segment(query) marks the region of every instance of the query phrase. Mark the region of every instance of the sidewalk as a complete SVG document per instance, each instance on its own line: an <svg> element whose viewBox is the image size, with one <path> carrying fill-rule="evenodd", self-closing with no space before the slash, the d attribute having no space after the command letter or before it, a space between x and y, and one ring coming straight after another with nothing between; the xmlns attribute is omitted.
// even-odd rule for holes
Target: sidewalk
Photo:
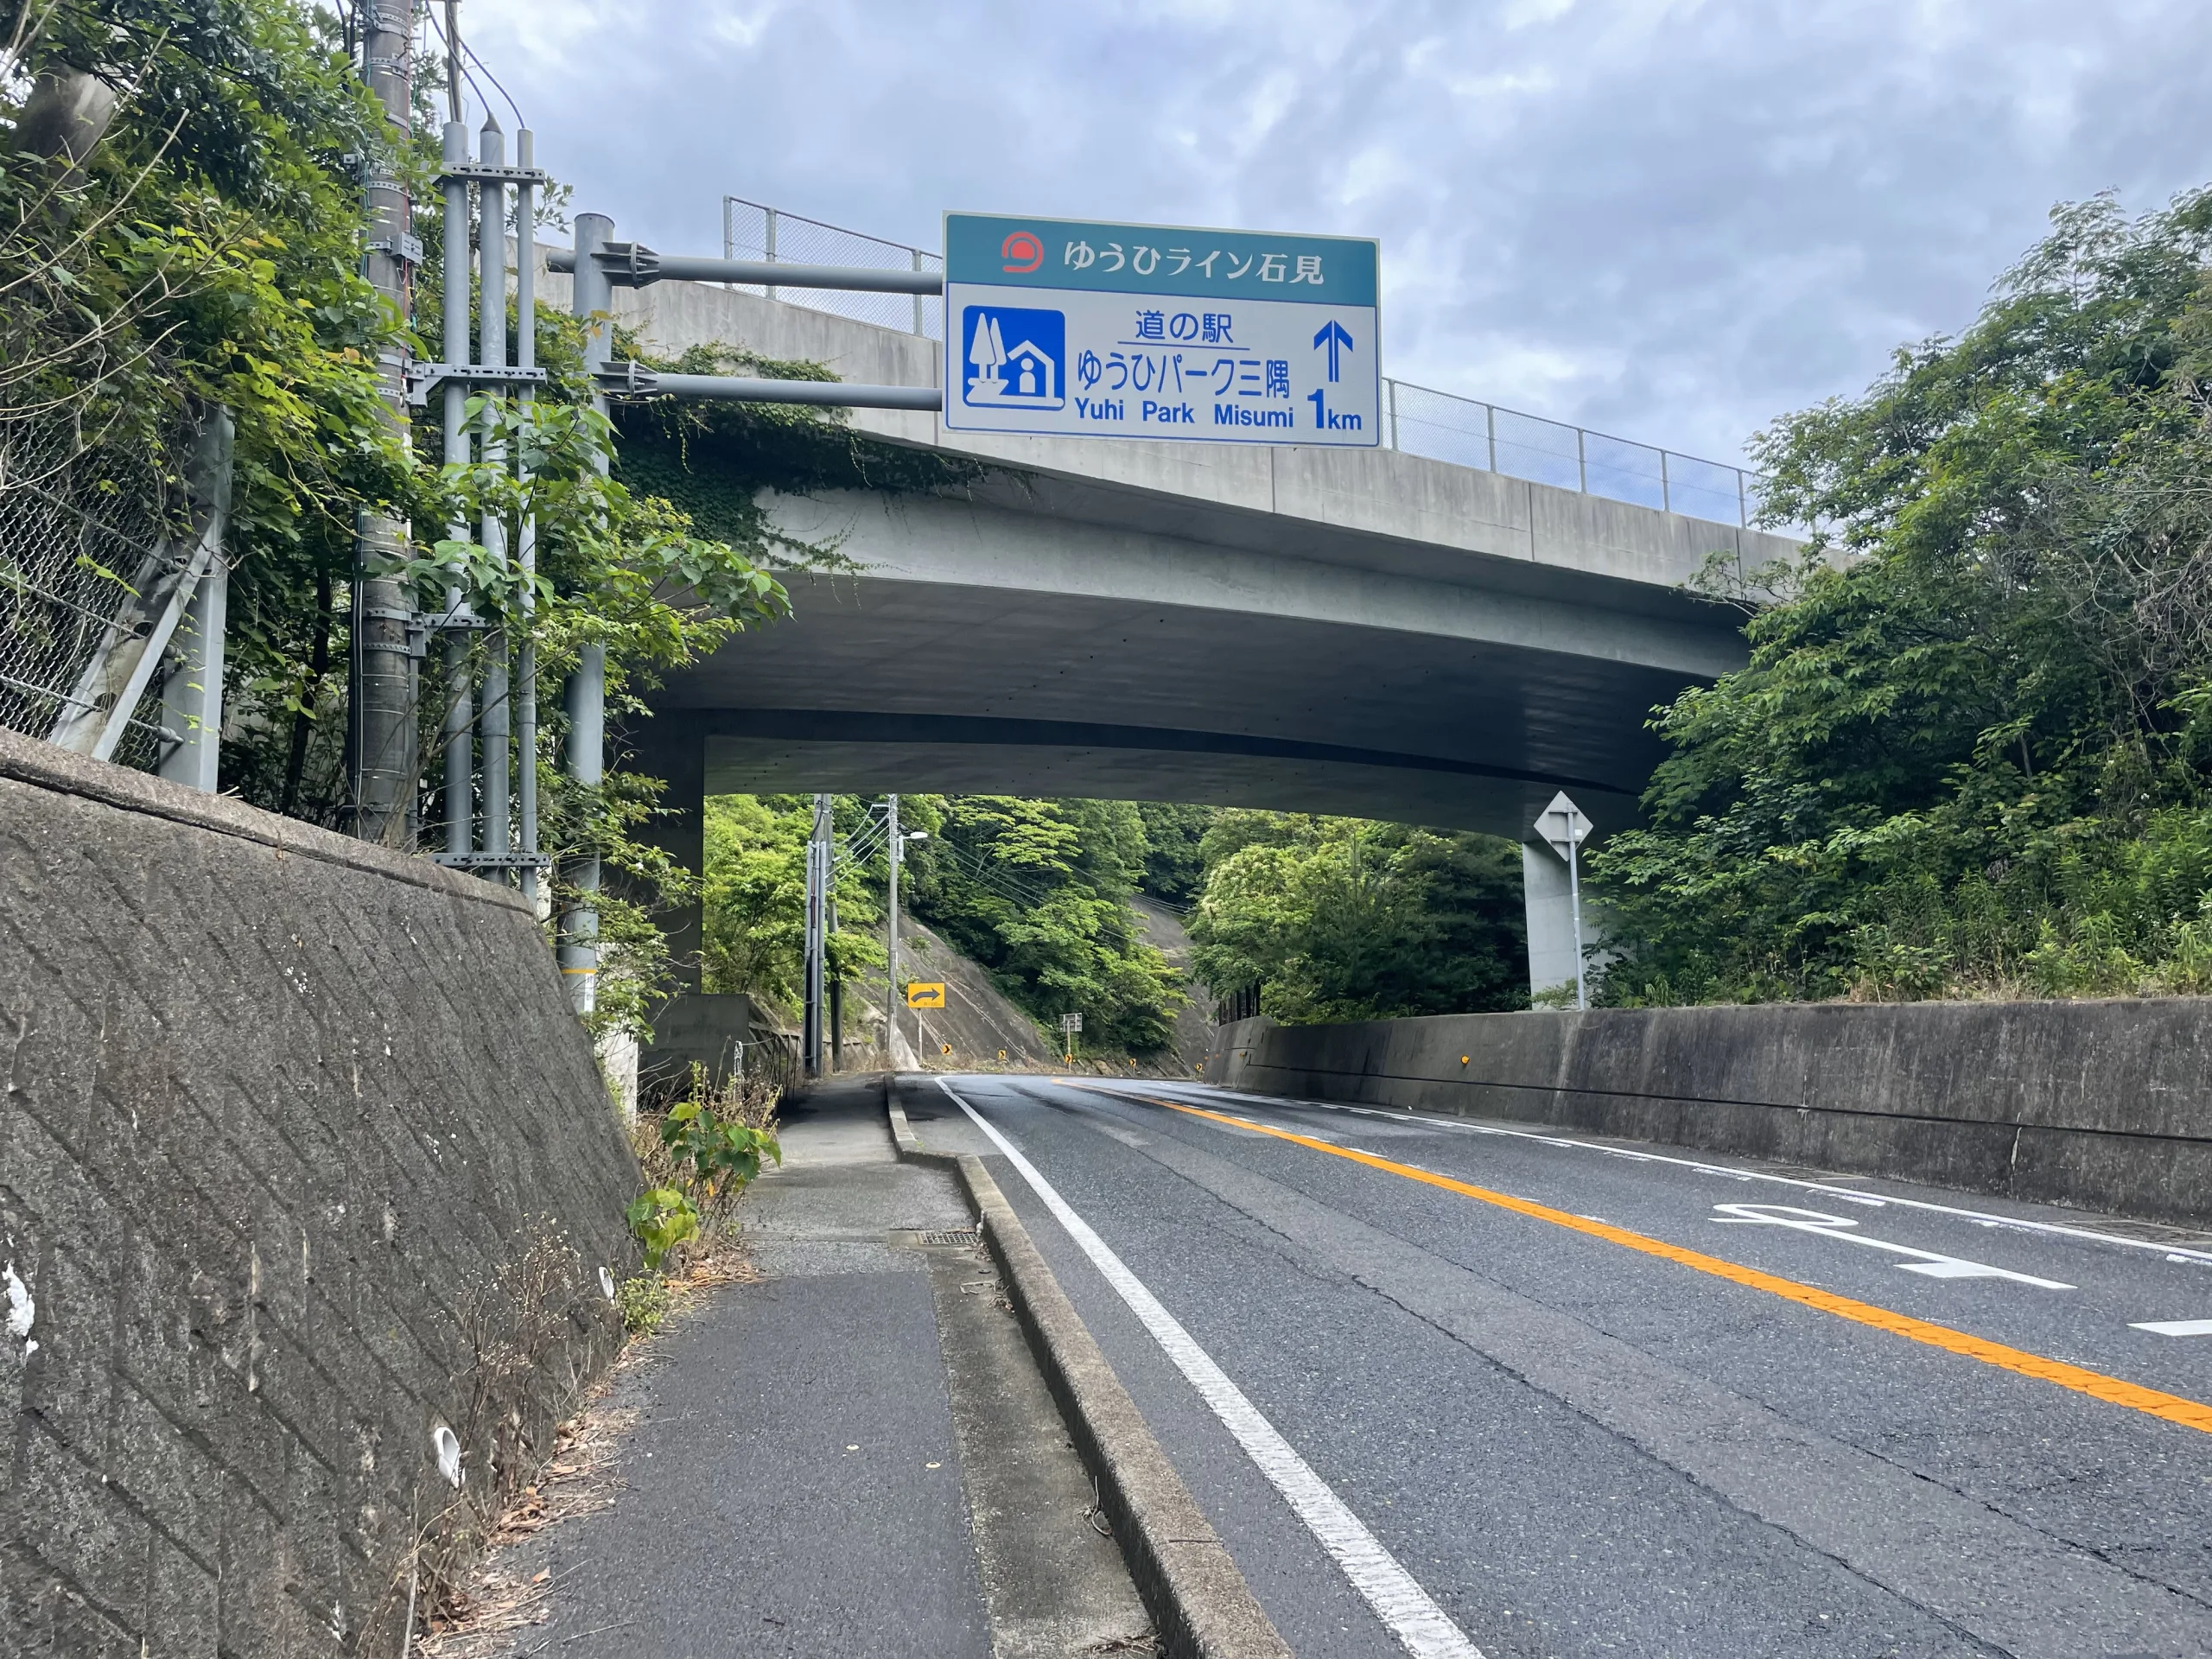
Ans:
<svg viewBox="0 0 2212 1659"><path fill-rule="evenodd" d="M762 1281L725 1287L671 1326L600 1409L614 1421L636 1414L616 1452L613 1503L499 1552L492 1568L517 1583L549 1571L540 1621L494 1642L448 1644L448 1655L543 1654L556 1659L695 1659L737 1655L989 1659L1150 1650L1146 1618L1116 1547L1090 1521L1093 1495L950 1175L896 1160L875 1079L833 1082L784 1115L784 1168L764 1174L745 1201L746 1242Z"/></svg>

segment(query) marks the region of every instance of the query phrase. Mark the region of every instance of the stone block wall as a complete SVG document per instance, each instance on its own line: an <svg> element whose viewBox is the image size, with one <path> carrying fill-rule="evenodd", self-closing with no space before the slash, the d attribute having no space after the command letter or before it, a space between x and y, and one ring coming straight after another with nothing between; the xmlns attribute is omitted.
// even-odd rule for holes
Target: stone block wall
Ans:
<svg viewBox="0 0 2212 1659"><path fill-rule="evenodd" d="M0 1653L144 1656L394 1654L420 1540L464 1538L551 1443L552 1427L620 1346L620 1323L603 1288L637 1267L621 1215L639 1174L535 920L512 895L475 879L0 732ZM436 1467L440 1429L459 1439L459 1490Z"/></svg>
<svg viewBox="0 0 2212 1659"><path fill-rule="evenodd" d="M1220 1027L1202 1075L1228 1086L1505 1120L1763 1157L1829 1170L1860 1172L2190 1225L2212 1224L2212 998L2076 1001L1783 1005L1478 1014L1296 1027L1256 1019Z"/></svg>

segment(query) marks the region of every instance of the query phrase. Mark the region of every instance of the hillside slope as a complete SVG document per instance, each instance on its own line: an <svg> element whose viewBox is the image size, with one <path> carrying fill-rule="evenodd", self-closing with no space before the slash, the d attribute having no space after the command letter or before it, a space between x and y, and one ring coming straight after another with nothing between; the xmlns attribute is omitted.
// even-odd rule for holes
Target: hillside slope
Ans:
<svg viewBox="0 0 2212 1659"><path fill-rule="evenodd" d="M1189 978L1190 943L1179 914L1147 894L1139 893L1130 900L1146 937L1184 976L1186 1001L1176 1016L1171 1040L1173 1058L1180 1069L1178 1074L1194 1073L1211 1046L1213 1032L1211 995Z"/></svg>
<svg viewBox="0 0 2212 1659"><path fill-rule="evenodd" d="M899 929L902 977L942 981L947 987L947 1007L923 1012L899 1007L899 1039L895 1061L899 1068L944 1071L1061 1071L1058 1032L1047 1033L998 989L985 969L929 926L904 916ZM1171 1052L1135 1066L1078 1055L1077 1070L1101 1075L1191 1076L1212 1034L1203 991L1177 1017ZM847 986L843 1070L878 1070L887 1063L880 1046L884 986L880 977ZM1133 903L1146 936L1179 968L1187 958L1188 944L1173 913L1141 894Z"/></svg>

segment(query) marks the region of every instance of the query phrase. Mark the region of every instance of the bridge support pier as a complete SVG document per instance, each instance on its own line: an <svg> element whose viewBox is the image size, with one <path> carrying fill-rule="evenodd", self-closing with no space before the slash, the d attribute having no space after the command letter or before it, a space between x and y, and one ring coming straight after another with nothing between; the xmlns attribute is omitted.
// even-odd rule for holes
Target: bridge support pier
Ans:
<svg viewBox="0 0 2212 1659"><path fill-rule="evenodd" d="M654 1016L655 1035L639 1055L640 1094L649 1098L683 1084L690 1061L701 1059L717 1077L727 1073L735 1058L735 1046L750 1039L752 1024L749 998L708 995L702 991L703 906L696 896L683 905L662 911L654 918L668 944L676 992ZM664 853L695 876L704 877L705 731L696 718L672 710L645 721L628 734L629 769L666 784L656 814L639 828L637 838Z"/></svg>
<svg viewBox="0 0 2212 1659"><path fill-rule="evenodd" d="M1531 999L1565 988L1567 1007L1573 1007L1575 979L1575 928L1568 866L1549 846L1542 843L1522 843L1522 855ZM1586 895L1582 926L1586 968L1593 989L1605 957L1600 949L1604 938L1603 915L1592 910Z"/></svg>

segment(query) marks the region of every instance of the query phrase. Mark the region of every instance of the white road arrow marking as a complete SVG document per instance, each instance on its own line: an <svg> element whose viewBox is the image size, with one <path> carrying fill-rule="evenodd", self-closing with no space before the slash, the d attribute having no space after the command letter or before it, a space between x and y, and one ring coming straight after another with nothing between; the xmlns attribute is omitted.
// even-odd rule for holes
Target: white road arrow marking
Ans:
<svg viewBox="0 0 2212 1659"><path fill-rule="evenodd" d="M1859 1223L1853 1219L1790 1206L1748 1204L1726 1204L1714 1206L1719 1224L1777 1226L1825 1236L1913 1259L1897 1263L1901 1269L1938 1279L2000 1279L2053 1291L2074 1290L2071 1285L1880 1239L1858 1231Z"/></svg>

